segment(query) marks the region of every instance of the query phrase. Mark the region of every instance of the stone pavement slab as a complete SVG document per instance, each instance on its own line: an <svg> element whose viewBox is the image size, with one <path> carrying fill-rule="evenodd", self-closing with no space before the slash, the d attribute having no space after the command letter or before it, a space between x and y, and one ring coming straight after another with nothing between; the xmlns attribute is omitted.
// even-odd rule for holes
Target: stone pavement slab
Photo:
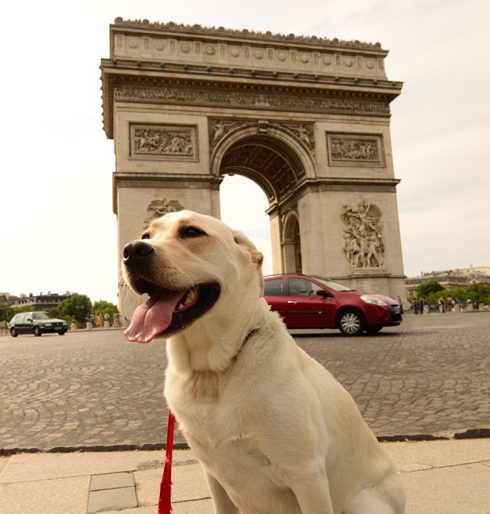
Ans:
<svg viewBox="0 0 490 514"><path fill-rule="evenodd" d="M122 488L110 489L104 490L90 491L88 498L88 503L87 512L90 514L110 510L121 510L138 507L138 501L136 495L135 487L124 487Z"/></svg>
<svg viewBox="0 0 490 514"><path fill-rule="evenodd" d="M83 514L99 512L130 514L155 514L164 456L162 451L144 452L135 451L131 452L111 452L52 454L20 454L0 459L0 510L9 514ZM490 439L471 439L465 440L383 443L383 447L393 458L399 470L407 492L407 514L490 514ZM213 508L202 470L190 450L175 450L174 455L173 480L173 505L175 514L213 514ZM120 485L121 475L133 476L135 487L128 487L90 491L91 480L96 484L102 474L107 474L104 486ZM106 503L94 503L89 500L93 493L105 493L112 490L113 497L105 495Z"/></svg>
<svg viewBox="0 0 490 514"><path fill-rule="evenodd" d="M126 472L120 472L118 473L109 473L98 475L93 475L90 485L90 491L94 491L112 489L128 487L135 487L134 479L132 473Z"/></svg>
<svg viewBox="0 0 490 514"><path fill-rule="evenodd" d="M407 514L490 514L490 439L469 440L433 441L394 443L387 443L383 445L397 465L407 492Z"/></svg>
<svg viewBox="0 0 490 514"><path fill-rule="evenodd" d="M398 463L398 470L401 472L411 472L414 465L419 465L424 469L441 468L490 461L490 438L472 440L474 439L443 441L429 441L390 443L383 444L383 448L387 451L393 460Z"/></svg>
<svg viewBox="0 0 490 514"><path fill-rule="evenodd" d="M490 514L490 468L479 464L469 464L460 466L437 468L410 473L402 473L402 479L408 493L406 514Z"/></svg>
<svg viewBox="0 0 490 514"><path fill-rule="evenodd" d="M26 480L16 483L6 483L0 484L0 512L7 514L83 514L87 512L87 501L90 476L81 476L70 478L62 478L47 480L30 481Z"/></svg>

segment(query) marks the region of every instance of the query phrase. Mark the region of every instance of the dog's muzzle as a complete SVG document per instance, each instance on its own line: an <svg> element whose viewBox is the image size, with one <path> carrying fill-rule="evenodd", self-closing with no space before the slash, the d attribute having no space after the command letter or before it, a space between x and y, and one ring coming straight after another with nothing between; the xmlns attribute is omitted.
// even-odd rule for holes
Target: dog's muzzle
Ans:
<svg viewBox="0 0 490 514"><path fill-rule="evenodd" d="M167 337L186 328L189 324L202 316L213 307L220 295L220 286L216 283L202 283L192 284L182 287L169 286L154 279L153 270L157 260L155 258L157 253L151 244L141 240L137 240L127 244L123 251L123 262L126 272L126 279L134 291L140 294L148 294L150 298L145 303L138 306L132 317L131 324L125 332L126 338L131 341L146 343L152 340L159 335Z"/></svg>
<svg viewBox="0 0 490 514"><path fill-rule="evenodd" d="M127 267L131 268L143 266L147 265L150 259L154 256L155 252L154 248L149 244L144 241L134 241L126 245L123 250L123 262Z"/></svg>

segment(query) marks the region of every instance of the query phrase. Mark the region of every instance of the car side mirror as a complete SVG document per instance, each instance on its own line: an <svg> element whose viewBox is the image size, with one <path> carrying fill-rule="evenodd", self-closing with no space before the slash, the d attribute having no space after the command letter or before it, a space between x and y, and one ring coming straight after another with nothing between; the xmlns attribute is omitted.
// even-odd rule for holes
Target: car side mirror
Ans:
<svg viewBox="0 0 490 514"><path fill-rule="evenodd" d="M324 298L333 297L333 294L325 290L320 289L315 293L319 296Z"/></svg>
<svg viewBox="0 0 490 514"><path fill-rule="evenodd" d="M27 321L32 323L33 320L29 318L28 317Z"/></svg>

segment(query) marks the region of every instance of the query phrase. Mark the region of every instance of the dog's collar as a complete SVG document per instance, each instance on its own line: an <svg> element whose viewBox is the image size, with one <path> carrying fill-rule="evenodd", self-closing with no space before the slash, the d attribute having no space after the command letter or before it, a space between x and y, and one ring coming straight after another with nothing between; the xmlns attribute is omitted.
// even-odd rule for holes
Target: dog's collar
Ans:
<svg viewBox="0 0 490 514"><path fill-rule="evenodd" d="M240 352L247 343L259 330L259 328L254 328L256 329L252 329L247 335L241 345L239 351Z"/></svg>
<svg viewBox="0 0 490 514"><path fill-rule="evenodd" d="M242 350L249 341L259 330L259 328L254 328L256 329L253 329L247 334L233 359L234 360L236 360L239 356Z"/></svg>

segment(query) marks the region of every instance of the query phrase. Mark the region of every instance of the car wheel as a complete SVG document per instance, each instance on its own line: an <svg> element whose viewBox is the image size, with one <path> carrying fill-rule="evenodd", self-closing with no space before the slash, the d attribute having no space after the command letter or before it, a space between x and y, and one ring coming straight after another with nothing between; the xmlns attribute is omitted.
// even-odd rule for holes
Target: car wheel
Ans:
<svg viewBox="0 0 490 514"><path fill-rule="evenodd" d="M60 331L57 333L61 336L63 336L65 333L65 331Z"/></svg>
<svg viewBox="0 0 490 514"><path fill-rule="evenodd" d="M366 332L369 334L375 334L379 332L383 327L378 325L374 326L370 326L366 328Z"/></svg>
<svg viewBox="0 0 490 514"><path fill-rule="evenodd" d="M38 328L40 327L35 327L34 330L34 334L36 337L40 337L42 334L40 329Z"/></svg>
<svg viewBox="0 0 490 514"><path fill-rule="evenodd" d="M18 335L17 330L16 332L15 328L11 328L10 331L10 335L13 337L17 337Z"/></svg>
<svg viewBox="0 0 490 514"><path fill-rule="evenodd" d="M356 336L362 333L364 326L363 320L360 313L355 310L346 310L341 313L338 319L338 327L344 335L351 336Z"/></svg>

